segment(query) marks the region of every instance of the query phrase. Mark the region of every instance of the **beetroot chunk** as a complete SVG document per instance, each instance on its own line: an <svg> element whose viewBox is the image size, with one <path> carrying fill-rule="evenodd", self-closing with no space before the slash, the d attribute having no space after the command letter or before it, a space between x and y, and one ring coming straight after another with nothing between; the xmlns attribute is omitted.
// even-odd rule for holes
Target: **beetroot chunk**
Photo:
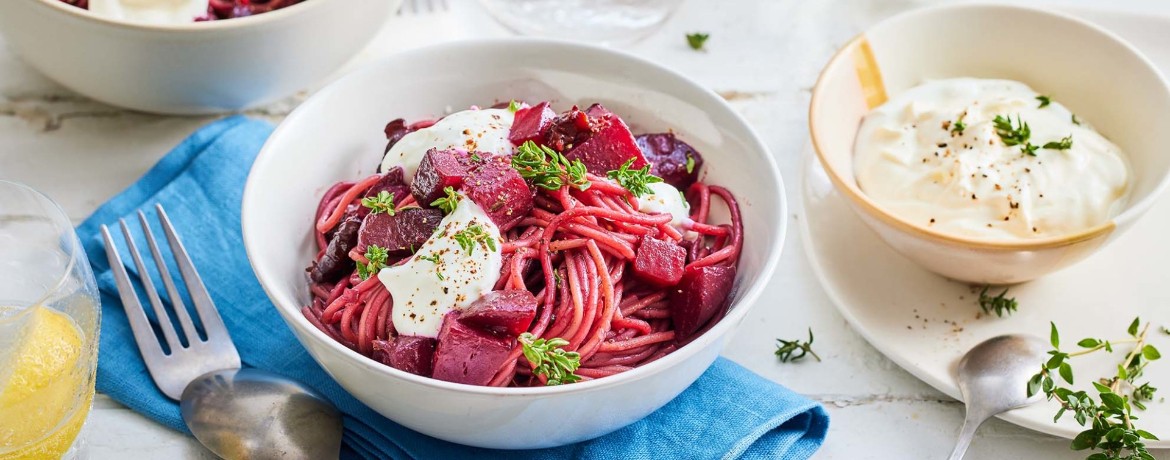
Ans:
<svg viewBox="0 0 1170 460"><path fill-rule="evenodd" d="M429 239L443 218L442 211L435 209L427 209L415 207L410 207L397 211L393 216L388 213L369 214L362 223L358 237L358 251L363 251L370 245L375 245L388 250L389 254L406 255L411 253Z"/></svg>
<svg viewBox="0 0 1170 460"><path fill-rule="evenodd" d="M634 267L634 274L643 281L658 287L670 286L678 284L683 275L686 256L686 250L677 244L650 237L644 237L637 250Z"/></svg>
<svg viewBox="0 0 1170 460"><path fill-rule="evenodd" d="M388 341L378 340L373 340L373 358L381 363L400 370L414 374L429 377L432 371L432 362L436 344L436 340L431 338L412 336L398 336Z"/></svg>
<svg viewBox="0 0 1170 460"><path fill-rule="evenodd" d="M323 255L309 270L312 281L320 283L337 281L354 269L355 263L348 255L358 242L359 231L363 220L356 216L347 214L343 218L332 238L329 242Z"/></svg>
<svg viewBox="0 0 1170 460"><path fill-rule="evenodd" d="M707 266L686 270L677 286L671 290L669 305L676 335L676 340L680 342L688 338L729 305L729 295L733 286L736 269L732 266Z"/></svg>
<svg viewBox="0 0 1170 460"><path fill-rule="evenodd" d="M465 194L484 210L501 231L506 231L514 227L533 208L533 194L527 183L511 165L511 157L506 155L490 155L482 153L474 153L468 160L472 167L464 180L463 187Z"/></svg>
<svg viewBox="0 0 1170 460"><path fill-rule="evenodd" d="M445 196L444 187L460 188L468 171L467 158L466 152L455 150L444 150L430 149L424 156L420 163L411 186L411 192L420 205L428 206L436 200Z"/></svg>
<svg viewBox="0 0 1170 460"><path fill-rule="evenodd" d="M536 106L524 108L517 111L509 135L509 139L514 145L518 146L530 141L541 143L545 132L549 129L556 114L550 107L548 102L542 102Z"/></svg>
<svg viewBox="0 0 1170 460"><path fill-rule="evenodd" d="M564 154L569 160L580 159L591 173L604 177L608 171L617 170L626 162L632 158L635 160L629 169L639 169L649 164L637 144L627 125L621 119L597 103L586 110L586 114L596 120L598 128L589 138L579 143Z"/></svg>
<svg viewBox="0 0 1170 460"><path fill-rule="evenodd" d="M461 313L459 320L465 323L503 332L516 336L526 332L536 316L537 300L528 290L503 290L489 292L473 303Z"/></svg>
<svg viewBox="0 0 1170 460"><path fill-rule="evenodd" d="M440 380L473 385L486 385L504 363L514 345L513 339L497 335L491 332L472 327L458 320L459 312L453 311L445 316L442 327L439 333L433 361L433 378Z"/></svg>
<svg viewBox="0 0 1170 460"><path fill-rule="evenodd" d="M678 139L671 133L642 134L636 137L637 143L645 157L652 166L651 173L661 178L667 183L680 190L684 190L698 180L699 173L703 163L702 157L688 144ZM688 171L688 163L691 167Z"/></svg>

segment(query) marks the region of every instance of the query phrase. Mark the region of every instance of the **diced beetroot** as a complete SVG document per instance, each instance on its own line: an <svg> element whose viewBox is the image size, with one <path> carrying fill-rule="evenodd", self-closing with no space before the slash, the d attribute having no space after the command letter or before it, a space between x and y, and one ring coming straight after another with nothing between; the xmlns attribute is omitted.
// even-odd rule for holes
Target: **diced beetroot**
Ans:
<svg viewBox="0 0 1170 460"><path fill-rule="evenodd" d="M443 217L441 210L409 207L398 211L392 216L388 213L369 214L362 223L358 238L358 250L363 252L368 245L375 245L388 250L390 254L404 255L411 253L412 249L420 247L435 231Z"/></svg>
<svg viewBox="0 0 1170 460"><path fill-rule="evenodd" d="M549 129L556 114L550 107L548 102L542 102L536 106L524 108L517 111L509 134L509 139L514 145L518 146L528 141L542 142L545 132Z"/></svg>
<svg viewBox="0 0 1170 460"><path fill-rule="evenodd" d="M682 277L686 258L686 250L676 243L649 237L644 237L637 250L634 268L634 274L643 281L659 287L671 286L677 284Z"/></svg>
<svg viewBox="0 0 1170 460"><path fill-rule="evenodd" d="M405 120L400 118L389 122L384 129L385 134L388 142L384 154L389 152L390 149L407 134L415 130L415 127L406 125Z"/></svg>
<svg viewBox="0 0 1170 460"><path fill-rule="evenodd" d="M373 358L386 365L403 371L423 376L431 376L432 363L436 345L436 340L432 338L412 336L398 336L388 341L378 340L373 340Z"/></svg>
<svg viewBox="0 0 1170 460"><path fill-rule="evenodd" d="M460 188L468 169L466 156L466 152L455 150L438 151L437 149L430 149L424 156L420 163L411 186L412 194L420 205L428 206L436 200L445 196L444 187Z"/></svg>
<svg viewBox="0 0 1170 460"><path fill-rule="evenodd" d="M433 378L440 380L473 385L486 385L503 364L514 345L514 339L473 327L458 320L459 311L452 311L445 316L439 335L433 361Z"/></svg>
<svg viewBox="0 0 1170 460"><path fill-rule="evenodd" d="M585 111L581 111L577 106L573 106L570 110L553 118L549 127L545 130L543 138L545 145L559 152L564 152L585 141L600 129L601 125L598 120L587 115Z"/></svg>
<svg viewBox="0 0 1170 460"><path fill-rule="evenodd" d="M608 171L617 170L628 160L635 159L630 169L639 169L649 164L637 144L627 125L621 119L596 103L584 112L596 120L599 127L595 133L566 152L565 155L569 160L580 159L591 173L604 177Z"/></svg>
<svg viewBox="0 0 1170 460"><path fill-rule="evenodd" d="M677 286L671 289L669 304L677 340L681 342L688 338L719 312L728 306L736 272L735 267L725 266L708 266L686 270Z"/></svg>
<svg viewBox="0 0 1170 460"><path fill-rule="evenodd" d="M702 156L688 144L678 139L671 133L642 134L636 137L637 144L646 158L652 166L651 173L661 178L667 183L679 189L684 190L698 180L700 170L703 164ZM687 167L688 163L692 165L689 173Z"/></svg>
<svg viewBox="0 0 1170 460"><path fill-rule="evenodd" d="M492 155L477 153L468 160L471 168L463 183L464 193L484 210L501 231L507 231L516 225L533 208L533 194L527 183L511 165L511 157L506 155Z"/></svg>
<svg viewBox="0 0 1170 460"><path fill-rule="evenodd" d="M330 240L322 257L309 268L310 277L314 282L321 283L337 281L354 269L355 264L348 254L358 242L362 220L355 216L345 215Z"/></svg>
<svg viewBox="0 0 1170 460"><path fill-rule="evenodd" d="M462 312L459 318L461 322L507 333L515 337L527 331L536 315L537 300L530 291L518 289L514 290L491 291L474 302Z"/></svg>
<svg viewBox="0 0 1170 460"><path fill-rule="evenodd" d="M403 170L400 166L395 166L388 171L366 192L365 197L372 197L377 196L380 192L385 191L392 194L395 203L402 201L407 196L411 193L410 187L405 183ZM347 209L347 214L351 213L356 216L363 219L370 213L371 209L364 206L351 206L351 209Z"/></svg>

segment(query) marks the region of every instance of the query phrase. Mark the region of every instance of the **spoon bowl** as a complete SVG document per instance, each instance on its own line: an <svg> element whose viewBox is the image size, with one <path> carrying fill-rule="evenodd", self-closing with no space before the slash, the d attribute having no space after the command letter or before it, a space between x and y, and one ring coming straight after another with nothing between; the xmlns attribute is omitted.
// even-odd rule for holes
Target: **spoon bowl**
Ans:
<svg viewBox="0 0 1170 460"><path fill-rule="evenodd" d="M208 373L193 380L183 392L180 402L182 418L195 437L212 452L228 460L245 459L338 459L342 439L342 418L335 406L319 393L301 383L273 373L252 369L227 369Z"/></svg>
<svg viewBox="0 0 1170 460"><path fill-rule="evenodd" d="M1027 396L1027 384L1030 378L1037 373L1040 364L1044 363L1047 343L1031 335L1011 334L994 337L975 346L959 361L957 374L958 384L966 406L966 414L959 438L949 460L958 460L963 457L978 427L989 418L1006 411L1036 403L1044 398L1042 392Z"/></svg>

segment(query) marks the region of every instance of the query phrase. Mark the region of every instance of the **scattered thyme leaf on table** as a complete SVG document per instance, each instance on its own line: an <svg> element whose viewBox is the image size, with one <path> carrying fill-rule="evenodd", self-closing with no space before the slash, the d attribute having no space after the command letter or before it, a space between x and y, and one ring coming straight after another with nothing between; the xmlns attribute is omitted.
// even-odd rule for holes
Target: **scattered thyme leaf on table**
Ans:
<svg viewBox="0 0 1170 460"><path fill-rule="evenodd" d="M808 355L813 356L819 363L821 359L812 349L812 345L814 337L810 327L808 333L808 340L802 343L799 339L793 340L777 339L777 349L774 353L779 359L783 363L799 361Z"/></svg>
<svg viewBox="0 0 1170 460"><path fill-rule="evenodd" d="M1009 316L1017 310L1018 304L1015 298L1005 298L1009 290L1007 287L998 295L993 297L987 294L990 286L984 286L979 295L978 303L985 314L990 314L993 310L998 317L1003 317L1006 312Z"/></svg>

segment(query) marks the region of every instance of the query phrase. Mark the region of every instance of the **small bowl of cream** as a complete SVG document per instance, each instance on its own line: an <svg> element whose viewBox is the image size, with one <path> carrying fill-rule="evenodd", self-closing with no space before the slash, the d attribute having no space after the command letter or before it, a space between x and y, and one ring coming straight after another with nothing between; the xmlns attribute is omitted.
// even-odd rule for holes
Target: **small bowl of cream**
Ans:
<svg viewBox="0 0 1170 460"><path fill-rule="evenodd" d="M960 5L916 10L885 21L846 44L828 63L813 90L809 116L812 141L819 160L835 186L865 223L893 248L928 269L949 278L975 283L1002 284L1029 281L1081 260L1127 230L1168 185L1170 130L1157 129L1154 120L1170 119L1170 89L1161 73L1137 50L1109 32L1071 16L1033 9L998 5Z"/></svg>

